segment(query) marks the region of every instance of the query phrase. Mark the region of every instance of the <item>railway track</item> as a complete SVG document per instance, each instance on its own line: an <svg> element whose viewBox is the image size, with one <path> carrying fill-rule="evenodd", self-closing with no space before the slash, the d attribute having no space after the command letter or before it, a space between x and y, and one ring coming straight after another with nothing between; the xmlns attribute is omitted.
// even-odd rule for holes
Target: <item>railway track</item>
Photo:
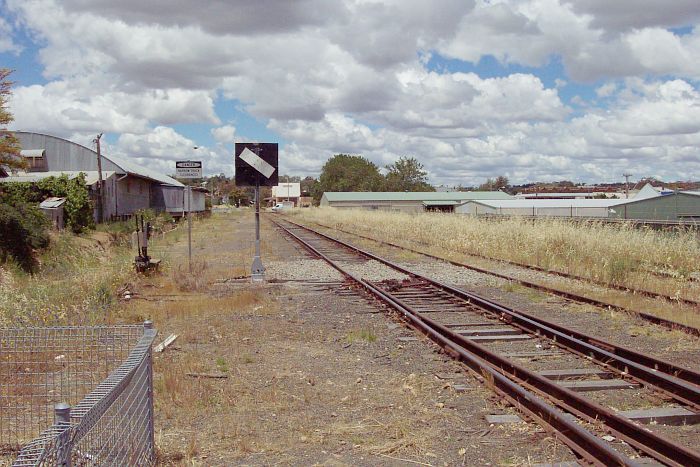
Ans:
<svg viewBox="0 0 700 467"><path fill-rule="evenodd" d="M451 260L394 243L381 240L375 238L341 229L334 230L383 245L392 247L434 259L447 262L453 265L514 282L526 287L560 296L578 302L621 311L637 316L641 319L666 328L678 330L696 336L700 337L700 329L695 327L657 316L649 313L620 306L615 304L569 292L475 266ZM571 279L587 282L597 285L652 298L657 298L672 302L676 302L692 306L700 313L700 302L684 298L673 297L655 292L613 285L558 271L554 271L534 266L483 256L475 255L480 258L500 262L511 265ZM321 224L315 224L321 227L329 229L335 228Z"/></svg>
<svg viewBox="0 0 700 467"><path fill-rule="evenodd" d="M645 423L700 424L700 373L554 324L463 290L432 280L375 255L306 227L286 221L272 221L289 236L342 273L349 280L360 286L442 347L446 353L463 362L481 379L530 419L537 422L567 445L583 462L598 465L634 465L651 460L663 465L700 465L700 454L691 447L672 440ZM400 280L370 281L351 272L352 265L373 259L405 277ZM629 410L618 412L610 407L628 405Z"/></svg>

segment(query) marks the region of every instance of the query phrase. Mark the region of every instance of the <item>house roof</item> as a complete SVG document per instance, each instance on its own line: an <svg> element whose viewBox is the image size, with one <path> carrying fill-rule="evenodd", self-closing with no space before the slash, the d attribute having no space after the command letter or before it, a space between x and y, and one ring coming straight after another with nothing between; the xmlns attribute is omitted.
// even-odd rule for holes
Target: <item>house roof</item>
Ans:
<svg viewBox="0 0 700 467"><path fill-rule="evenodd" d="M95 184L99 179L99 175L97 171L47 171L45 172L31 172L0 178L0 183L37 182L46 178L53 177L59 177L65 174L70 179L76 178L81 173L85 174L86 184L89 186ZM107 179L114 175L117 172L111 171L102 171L103 180Z"/></svg>
<svg viewBox="0 0 700 467"><path fill-rule="evenodd" d="M424 202L429 201L465 201L477 199L510 199L513 197L508 194L500 191L474 191L470 192L326 192L322 195L330 202L343 201L420 201Z"/></svg>

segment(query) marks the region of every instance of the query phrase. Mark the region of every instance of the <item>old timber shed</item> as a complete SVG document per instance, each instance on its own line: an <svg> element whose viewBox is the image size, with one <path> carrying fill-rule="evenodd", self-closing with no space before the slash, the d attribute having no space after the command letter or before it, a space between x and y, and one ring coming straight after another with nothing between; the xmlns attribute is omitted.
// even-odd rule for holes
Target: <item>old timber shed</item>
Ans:
<svg viewBox="0 0 700 467"><path fill-rule="evenodd" d="M165 211L175 216L182 216L184 199L184 185L171 177L124 159L102 154L101 161L104 184L104 209L105 219L129 216L140 209L152 209L156 211ZM13 134L18 138L22 151L22 157L26 158L30 167L28 176L48 172L58 173L65 172L82 172L96 173L98 169L97 153L93 150L73 142L54 136L30 132L17 131ZM114 172L114 176L104 176Z"/></svg>

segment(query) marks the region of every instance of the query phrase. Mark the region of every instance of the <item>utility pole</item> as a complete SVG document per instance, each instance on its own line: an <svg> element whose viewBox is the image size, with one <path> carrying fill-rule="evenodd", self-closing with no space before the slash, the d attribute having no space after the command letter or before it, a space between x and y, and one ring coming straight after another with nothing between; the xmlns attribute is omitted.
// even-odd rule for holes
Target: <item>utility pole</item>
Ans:
<svg viewBox="0 0 700 467"><path fill-rule="evenodd" d="M623 173L624 178L625 176L626 182L626 189L625 191L626 195L626 199L629 199L629 176L630 178L632 174L627 173Z"/></svg>
<svg viewBox="0 0 700 467"><path fill-rule="evenodd" d="M99 133L93 141L96 145L97 158L98 178L98 195L97 218L97 222L101 224L104 220L104 215L103 180L102 173L101 154L101 150L100 141L103 134Z"/></svg>

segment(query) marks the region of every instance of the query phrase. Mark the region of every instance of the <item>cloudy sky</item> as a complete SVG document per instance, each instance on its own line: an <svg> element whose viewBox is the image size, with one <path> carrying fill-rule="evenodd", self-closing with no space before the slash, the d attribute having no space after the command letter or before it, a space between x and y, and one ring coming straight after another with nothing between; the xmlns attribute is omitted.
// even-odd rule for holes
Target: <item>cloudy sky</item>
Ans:
<svg viewBox="0 0 700 467"><path fill-rule="evenodd" d="M106 152L136 158L140 163L172 173L175 159L202 158L206 172L232 174L233 141L279 141L281 174L317 175L326 159L336 153L362 154L382 167L405 155L420 159L434 184L472 184L503 174L515 182L569 179L582 182L622 180L623 172L669 180L700 179L700 2L696 0L271 0L0 0L0 65L14 69L13 128L57 135L89 146L96 133L105 132Z"/></svg>

